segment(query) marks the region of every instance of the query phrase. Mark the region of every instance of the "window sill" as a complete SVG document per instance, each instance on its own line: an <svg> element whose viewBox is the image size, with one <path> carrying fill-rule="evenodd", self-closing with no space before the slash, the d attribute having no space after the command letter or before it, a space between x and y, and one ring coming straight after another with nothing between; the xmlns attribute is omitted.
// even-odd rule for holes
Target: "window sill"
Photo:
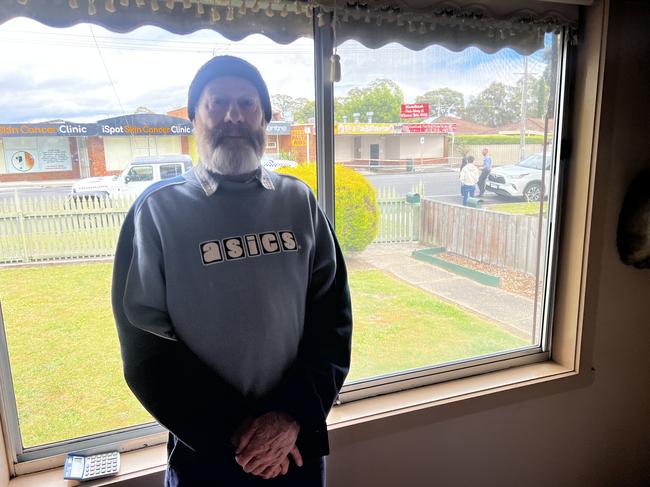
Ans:
<svg viewBox="0 0 650 487"><path fill-rule="evenodd" d="M114 485L118 485L123 482L164 471L166 464L166 445L161 444L121 454L120 459L121 467L119 475L87 482L69 481L63 479L63 468L59 467L35 473L23 475L10 480L9 487L71 487L79 485L86 487L96 487Z"/></svg>
<svg viewBox="0 0 650 487"><path fill-rule="evenodd" d="M548 361L484 374L365 399L338 406L331 413L328 419L328 426L331 431L371 421L412 412L436 406L460 401L471 398L576 375L577 371L554 362ZM158 473L165 469L166 459L166 445L157 445L121 454L122 473L117 476L83 483L84 486L93 487L116 485L129 480ZM62 467L20 476L10 481L9 487L68 487L81 484L77 482L63 480Z"/></svg>

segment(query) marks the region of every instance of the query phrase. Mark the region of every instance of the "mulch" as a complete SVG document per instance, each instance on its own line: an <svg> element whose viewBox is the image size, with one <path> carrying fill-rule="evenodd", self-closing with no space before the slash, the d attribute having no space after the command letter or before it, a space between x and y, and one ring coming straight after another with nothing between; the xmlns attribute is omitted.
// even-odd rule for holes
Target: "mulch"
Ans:
<svg viewBox="0 0 650 487"><path fill-rule="evenodd" d="M443 260L457 264L467 268L486 273L500 278L500 288L533 300L535 290L536 280L531 275L480 262L451 253L448 252L435 255Z"/></svg>

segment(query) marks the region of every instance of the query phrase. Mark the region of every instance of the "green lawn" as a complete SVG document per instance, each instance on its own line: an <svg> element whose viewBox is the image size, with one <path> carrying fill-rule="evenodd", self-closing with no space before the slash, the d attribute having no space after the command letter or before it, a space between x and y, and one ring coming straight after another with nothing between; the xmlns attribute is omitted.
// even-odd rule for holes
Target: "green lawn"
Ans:
<svg viewBox="0 0 650 487"><path fill-rule="evenodd" d="M416 288L376 270L351 272L350 277L355 323L352 365L348 381L366 377L500 351L526 345L526 341L504 331L497 326Z"/></svg>
<svg viewBox="0 0 650 487"><path fill-rule="evenodd" d="M533 215L535 216L539 214L540 206L540 202L516 202L514 203L510 203L486 205L485 208L491 211L521 215ZM548 202L544 202L543 211L545 217L548 209Z"/></svg>
<svg viewBox="0 0 650 487"><path fill-rule="evenodd" d="M123 381L118 343L110 308L110 279L112 264L107 263L49 265L0 269L0 292L23 441L27 447L145 422L151 419L133 397ZM350 277L355 318L355 332L353 340L353 363L350 380L522 346L527 343L493 325L378 271L364 270L351 272Z"/></svg>

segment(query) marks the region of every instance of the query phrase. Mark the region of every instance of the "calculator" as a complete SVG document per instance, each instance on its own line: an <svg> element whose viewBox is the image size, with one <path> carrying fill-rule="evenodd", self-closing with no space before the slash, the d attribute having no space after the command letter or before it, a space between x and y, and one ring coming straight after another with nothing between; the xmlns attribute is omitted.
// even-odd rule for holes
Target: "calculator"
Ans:
<svg viewBox="0 0 650 487"><path fill-rule="evenodd" d="M117 451L101 453L84 456L71 453L67 455L64 467L64 479L71 480L89 480L114 475L118 473L120 468L120 457Z"/></svg>

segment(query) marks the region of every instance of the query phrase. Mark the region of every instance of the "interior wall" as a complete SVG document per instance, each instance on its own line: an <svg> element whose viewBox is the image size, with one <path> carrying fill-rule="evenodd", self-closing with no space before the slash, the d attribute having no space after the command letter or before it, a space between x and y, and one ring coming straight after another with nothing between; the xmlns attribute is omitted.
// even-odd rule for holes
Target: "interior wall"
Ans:
<svg viewBox="0 0 650 487"><path fill-rule="evenodd" d="M650 352L650 270L641 271L622 264L615 249L618 213L627 187L641 169L650 165L646 131L650 125L649 67L650 39L646 34L650 19L650 4L640 0L611 1L599 136L591 239L589 249L581 371L577 377L519 389L379 421L331 433L332 451L328 465L330 487L465 486L650 486Z"/></svg>

